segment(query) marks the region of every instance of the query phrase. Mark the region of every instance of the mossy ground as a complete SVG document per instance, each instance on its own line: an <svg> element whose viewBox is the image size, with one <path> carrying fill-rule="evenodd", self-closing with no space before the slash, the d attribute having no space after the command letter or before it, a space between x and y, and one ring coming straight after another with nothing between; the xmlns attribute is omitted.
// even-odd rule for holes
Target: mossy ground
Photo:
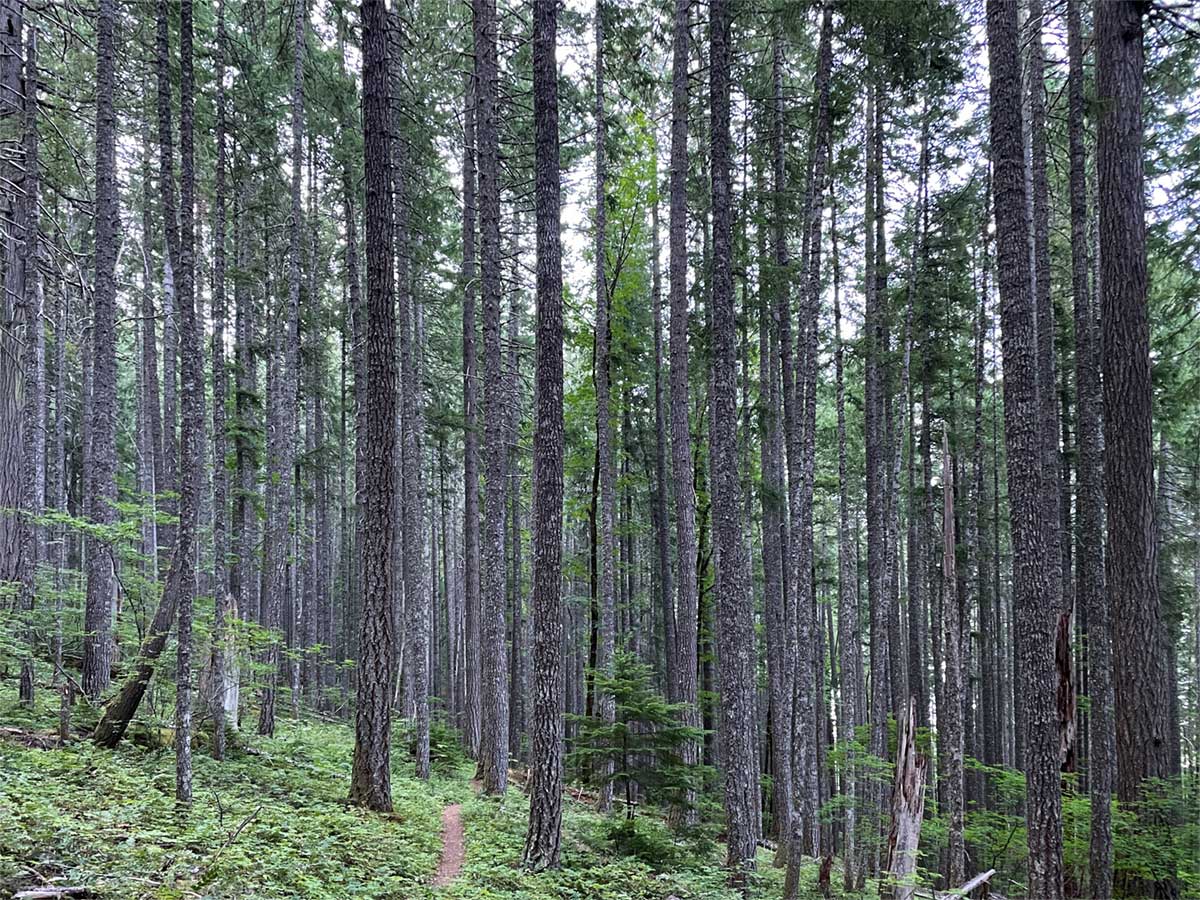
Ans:
<svg viewBox="0 0 1200 900"><path fill-rule="evenodd" d="M202 748L194 756L194 802L184 811L174 803L174 752L125 741L117 751L98 750L80 733L63 749L51 746L56 713L47 705L31 713L17 709L10 684L0 695L0 778L0 896L48 882L89 886L99 897L126 900L190 898L400 898L616 900L732 900L737 895L727 886L720 845L679 841L653 814L642 817L622 848L613 838L620 818L598 816L585 804L569 799L565 803L562 870L527 876L519 867L528 806L518 785L502 800L474 796L468 764L445 759L427 784L416 780L399 739L393 757L394 815L382 816L347 806L353 731L345 723L281 721L276 737L235 741L225 762L217 763ZM461 874L451 885L436 890L429 886L440 855L440 810L448 803L461 801L467 853ZM782 877L762 850L753 896L779 897ZM805 871L806 884L816 897L816 865ZM31 731L45 736L42 749L25 739Z"/></svg>

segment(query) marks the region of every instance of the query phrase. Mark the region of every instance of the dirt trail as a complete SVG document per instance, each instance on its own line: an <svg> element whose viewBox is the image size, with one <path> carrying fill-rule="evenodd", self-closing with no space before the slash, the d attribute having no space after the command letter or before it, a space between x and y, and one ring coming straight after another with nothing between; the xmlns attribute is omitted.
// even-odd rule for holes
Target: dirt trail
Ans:
<svg viewBox="0 0 1200 900"><path fill-rule="evenodd" d="M443 849L437 873L432 883L434 887L442 887L451 883L458 875L462 867L465 853L463 829L461 819L461 804L452 804L443 809L442 820Z"/></svg>

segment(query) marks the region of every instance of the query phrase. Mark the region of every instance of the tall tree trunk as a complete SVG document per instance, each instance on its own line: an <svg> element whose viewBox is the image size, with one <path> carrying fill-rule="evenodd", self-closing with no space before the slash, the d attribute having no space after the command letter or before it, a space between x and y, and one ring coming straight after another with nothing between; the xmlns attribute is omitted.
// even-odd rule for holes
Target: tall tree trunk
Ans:
<svg viewBox="0 0 1200 900"><path fill-rule="evenodd" d="M1153 479L1153 434L1143 155L1143 85L1144 81L1143 4L1132 2L1098 3L1096 11L1097 89L1101 113L1098 125L1097 169L1100 221L1100 301L1104 434L1104 483L1107 505L1106 583L1110 612L1121 627L1113 631L1113 676L1117 763L1116 793L1121 803L1135 807L1142 800L1146 779L1171 777L1169 676L1158 581ZM1155 883L1136 881L1125 886L1128 892L1174 898L1179 889L1171 873Z"/></svg>
<svg viewBox="0 0 1200 900"><path fill-rule="evenodd" d="M963 707L959 699L964 689L961 638L962 601L957 590L954 479L954 465L950 452L948 431L944 429L942 455L943 529L942 573L943 587L943 636L945 680L944 694L949 700L945 709L939 711L939 751L942 758L938 781L944 784L948 808L949 826L947 884L951 887L961 884L965 877L965 851L963 839L964 815L964 762Z"/></svg>
<svg viewBox="0 0 1200 900"><path fill-rule="evenodd" d="M725 806L727 830L727 863L739 883L746 881L754 868L758 831L757 765L754 744L754 637L748 554L742 532L742 506L737 457L737 370L736 325L732 278L732 199L730 138L730 89L731 15L728 0L713 0L711 7L710 81L713 249L712 288L711 296L713 336L714 515L718 555L718 611L720 651L721 705L720 735L725 779Z"/></svg>
<svg viewBox="0 0 1200 900"><path fill-rule="evenodd" d="M45 558L45 530L41 520L44 510L46 480L45 461L46 440L45 395L45 331L43 323L43 287L39 269L40 247L40 169L37 124L38 100L38 78L36 28L26 28L22 164L24 169L20 220L24 231L21 254L25 335L22 365L24 376L21 423L22 451L21 481L22 485L19 566L20 581L18 605L24 617L26 653L22 656L19 684L19 700L31 706L34 700L34 659L38 637L31 621L35 604L37 567Z"/></svg>
<svg viewBox="0 0 1200 900"><path fill-rule="evenodd" d="M530 816L523 856L523 865L532 872L558 867L561 839L563 774L562 757L564 693L563 669L562 530L564 429L563 410L563 316L560 229L560 176L556 50L557 0L535 0L533 50L537 275L536 279L535 386L532 525L533 577L531 652L532 656L530 742Z"/></svg>
<svg viewBox="0 0 1200 900"><path fill-rule="evenodd" d="M781 569L781 605L779 661L781 671L780 700L772 721L779 722L777 750L779 758L776 769L780 792L787 800L778 810L779 847L775 859L775 865L783 865L788 858L787 845L791 838L794 814L793 765L793 745L797 738L793 724L797 654L796 606L791 593L792 575L788 552L788 526L791 498L790 483L799 479L798 456L795 445L795 394L793 388L793 359L791 335L790 264L786 237L787 199L787 177L785 140L784 51L781 20L773 22L772 55L772 226L773 262L771 284L774 295L773 320L777 333L780 401L783 417L783 428L776 442L779 457L777 477L786 509L780 511L779 534ZM788 480L785 484L783 468L785 447Z"/></svg>
<svg viewBox="0 0 1200 900"><path fill-rule="evenodd" d="M390 811L391 681L394 664L391 558L396 459L395 427L397 400L394 308L392 286L392 225L387 13L383 0L362 0L363 114L366 202L367 304L366 312L364 408L359 422L365 427L357 439L363 446L360 493L363 503L363 523L360 547L363 606L362 610L354 753L350 801L375 811Z"/></svg>
<svg viewBox="0 0 1200 900"><path fill-rule="evenodd" d="M5 178L5 192L0 208L3 218L3 288L0 292L0 320L7 325L0 330L0 581L9 582L19 578L22 533L19 514L22 503L23 412L21 398L23 354L16 332L8 327L24 302L23 269L21 262L21 192L9 187L23 181L23 170L15 153L0 164L0 174ZM24 105L22 33L25 4L20 0L0 0L0 121L20 121Z"/></svg>
<svg viewBox="0 0 1200 900"><path fill-rule="evenodd" d="M497 111L498 91L496 0L473 0L479 185L481 279L483 307L485 503L483 516L481 652L482 724L479 770L485 794L503 794L507 786L508 755L507 662L505 635L504 522L506 454L503 411L505 406L500 333L501 304L499 154Z"/></svg>
<svg viewBox="0 0 1200 900"><path fill-rule="evenodd" d="M851 529L846 435L844 372L844 347L841 336L840 263L838 244L836 195L831 188L831 260L833 267L833 287L838 459L838 642L841 672L840 740L856 741L855 730L865 722L866 699L862 667L857 560ZM849 753L846 760L843 781L843 791L847 798L844 826L844 884L847 892L856 890L860 882L860 874L857 842L859 786L854 755Z"/></svg>
<svg viewBox="0 0 1200 900"><path fill-rule="evenodd" d="M689 414L689 374L687 268L688 66L690 0L675 0L672 43L672 79L669 249L670 353L670 400L672 473L675 493L677 569L677 683L671 692L673 700L686 704L685 723L698 728L701 720L698 686L698 651L699 588L697 574L696 499ZM697 742L685 741L680 753L685 764L696 764L701 756ZM695 796L688 793L682 815L689 824L696 820Z"/></svg>
<svg viewBox="0 0 1200 900"><path fill-rule="evenodd" d="M616 622L614 533L615 521L615 471L610 401L610 338L611 330L606 266L606 189L605 124L603 89L604 63L603 0L598 0L595 13L595 183L595 224L596 307L594 337L595 346L596 434L600 491L598 525L598 601L600 614L595 670L603 677L612 677ZM612 805L611 759L600 763L597 809L606 813ZM610 693L598 693L598 714L607 723L615 720L615 699Z"/></svg>
<svg viewBox="0 0 1200 900"><path fill-rule="evenodd" d="M171 573L176 576L178 616L176 678L176 800L188 804L192 793L191 739L192 733L192 627L198 544L198 520L202 466L200 447L203 431L203 368L200 345L200 328L194 299L195 189L194 147L193 0L182 0L180 7L180 259L177 300L179 317L181 366L179 521Z"/></svg>
<svg viewBox="0 0 1200 900"><path fill-rule="evenodd" d="M651 209L652 306L655 364L653 376L655 436L653 512L658 582L663 629L665 694L670 697L678 680L678 639L673 577L670 558L667 464L669 450L663 394L664 361L662 323L662 291L660 257L659 196L658 160L656 155L653 197Z"/></svg>
<svg viewBox="0 0 1200 900"><path fill-rule="evenodd" d="M1087 771L1091 805L1089 869L1089 893L1100 900L1112 897L1111 801L1115 777L1115 735L1113 723L1112 655L1108 600L1105 591L1103 528L1104 510L1102 407L1096 312L1088 279L1089 267L1087 221L1086 153L1084 143L1084 50L1079 0L1068 0L1068 119L1072 289L1074 309L1078 467L1077 474L1076 600L1085 620L1089 738Z"/></svg>
<svg viewBox="0 0 1200 900"><path fill-rule="evenodd" d="M211 711L213 718L213 757L219 760L224 757L226 720L225 711L229 663L228 620L236 614L228 584L227 558L229 551L228 518L228 482L226 464L227 445L225 423L228 383L224 349L227 312L225 281L226 200L225 195L227 160L226 147L225 40L224 0L219 0L217 14L217 155L215 189L214 259L212 297L213 326L212 345L213 415L212 481L213 498L214 608Z"/></svg>
<svg viewBox="0 0 1200 900"><path fill-rule="evenodd" d="M800 431L800 484L791 486L792 551L795 567L791 572L796 602L798 647L794 694L793 787L798 806L793 812L785 897L795 897L803 853L822 855L818 814L820 805L818 713L824 674L817 647L820 639L813 572L813 505L819 308L820 304L821 230L830 125L829 95L832 64L832 5L822 5L822 23L815 84L815 127L805 214L807 257L803 260L807 277L800 316L798 349L800 356L796 387L799 418L791 424Z"/></svg>
<svg viewBox="0 0 1200 900"><path fill-rule="evenodd" d="M90 452L86 461L88 476L86 495L90 501L91 519L99 526L110 527L116 523L116 308L115 271L118 235L120 227L116 177L115 148L117 130L114 97L116 52L114 34L116 12L112 0L101 0L96 21L97 48L96 88L97 104L96 151L95 256L92 335L92 393L88 419ZM87 540L87 595L84 620L84 651L82 687L90 698L97 700L109 685L112 653L112 613L115 588L114 556L106 540L91 534Z"/></svg>
<svg viewBox="0 0 1200 900"><path fill-rule="evenodd" d="M1051 531L1042 523L1043 495L1041 474L1044 446L1037 423L1040 409L1038 373L1036 303L1031 295L1023 159L1017 9L1015 0L989 0L986 8L991 75L991 146L1001 300L1005 430L1014 555L1015 632L1020 682L1016 690L1023 698L1025 732L1026 796L1029 854L1028 889L1031 895L1055 899L1063 894L1059 737L1055 703L1054 639L1058 614L1059 578L1052 565Z"/></svg>
<svg viewBox="0 0 1200 900"><path fill-rule="evenodd" d="M476 84L473 72L467 76L464 97L462 256L463 323L464 459L464 532L466 707L464 734L468 754L478 754L480 742L480 706L481 684L479 534L478 437L476 323L476 187L475 108Z"/></svg>

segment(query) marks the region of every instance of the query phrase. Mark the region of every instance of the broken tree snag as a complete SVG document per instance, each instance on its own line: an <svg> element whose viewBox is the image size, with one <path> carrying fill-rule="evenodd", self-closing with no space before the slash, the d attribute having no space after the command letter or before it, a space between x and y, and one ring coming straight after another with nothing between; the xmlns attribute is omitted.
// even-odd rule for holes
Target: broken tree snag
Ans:
<svg viewBox="0 0 1200 900"><path fill-rule="evenodd" d="M891 900L911 900L914 894L917 853L924 807L924 790L927 768L927 757L918 753L915 745L916 697L910 696L909 707L898 748L892 802L892 819L888 842L888 881L892 884Z"/></svg>

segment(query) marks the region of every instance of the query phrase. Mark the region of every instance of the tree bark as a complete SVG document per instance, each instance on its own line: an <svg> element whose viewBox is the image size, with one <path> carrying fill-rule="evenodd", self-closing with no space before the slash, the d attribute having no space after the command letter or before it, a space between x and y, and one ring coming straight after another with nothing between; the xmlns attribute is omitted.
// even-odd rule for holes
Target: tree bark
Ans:
<svg viewBox="0 0 1200 900"><path fill-rule="evenodd" d="M1102 399L1098 353L1096 311L1089 281L1086 166L1084 139L1084 50L1079 0L1068 0L1068 120L1072 290L1074 309L1078 465L1076 494L1076 601L1087 625L1085 629L1089 733L1087 773L1091 804L1089 868L1089 892L1099 900L1108 900L1112 895L1111 799L1114 785L1115 749L1108 600L1105 591L1103 530L1104 526Z"/></svg>
<svg viewBox="0 0 1200 900"><path fill-rule="evenodd" d="M479 530L478 438L476 322L476 266L475 262L476 218L475 78L472 72L467 76L464 97L462 254L463 323L464 461L464 538L466 710L464 725L465 742L469 755L477 755L480 743L480 698L481 692Z"/></svg>
<svg viewBox="0 0 1200 900"><path fill-rule="evenodd" d="M698 637L699 591L697 572L696 500L689 411L689 374L687 268L688 78L688 64L690 0L675 0L672 43L672 79L669 248L670 355L670 401L672 472L675 491L677 580L676 631L677 684L673 686L672 700L686 704L685 723L695 728L701 724L698 687ZM700 758L700 747L696 742L685 741L680 753L685 764L696 764ZM690 824L696 821L695 795L687 794L682 819Z"/></svg>
<svg viewBox="0 0 1200 900"><path fill-rule="evenodd" d="M349 801L375 811L390 811L391 682L394 665L391 558L396 459L395 421L397 408L394 306L392 288L392 225L387 13L383 0L363 0L361 7L363 38L363 110L366 217L367 289L364 406L361 422L365 427L358 437L363 445L361 496L363 500L363 524L360 548L363 604L361 623L355 745Z"/></svg>
<svg viewBox="0 0 1200 900"><path fill-rule="evenodd" d="M961 637L962 601L957 591L955 510L954 489L954 464L951 456L948 432L943 429L942 468L943 515L942 589L943 593L943 635L946 708L939 711L939 751L942 758L938 782L944 783L948 808L949 826L947 884L951 886L962 883L965 877L965 851L963 839L964 815L964 737L963 705L959 700L964 689Z"/></svg>
<svg viewBox="0 0 1200 900"><path fill-rule="evenodd" d="M1100 224L1100 300L1104 438L1104 483L1107 505L1106 584L1111 615L1122 627L1113 630L1113 677L1117 762L1116 792L1121 803L1135 807L1143 797L1147 779L1170 777L1169 677L1158 581L1154 497L1152 400L1143 161L1144 3L1130 2L1097 3L1095 26L1099 110L1097 160ZM1125 887L1131 893L1176 897L1179 888L1171 874L1154 883L1136 881Z"/></svg>
<svg viewBox="0 0 1200 900"><path fill-rule="evenodd" d="M1015 632L1020 683L1016 692L1023 697L1027 777L1026 806L1029 852L1028 889L1031 895L1056 899L1063 894L1059 736L1055 705L1054 636L1058 613L1059 579L1052 566L1051 534L1042 522L1043 494L1040 469L1044 461L1044 445L1038 425L1039 399L1036 304L1031 294L1022 141L1017 6L1012 0L988 0L987 20L991 85L991 147L1000 278L1005 428L1014 556Z"/></svg>
<svg viewBox="0 0 1200 900"><path fill-rule="evenodd" d="M498 92L496 0L473 0L479 183L481 279L483 307L485 504L483 517L481 650L482 724L479 770L485 794L503 794L507 786L508 754L507 664L505 625L504 543L505 467L504 391L500 334L501 307L499 157L497 112Z"/></svg>
<svg viewBox="0 0 1200 900"><path fill-rule="evenodd" d="M564 428L563 411L563 316L560 229L560 176L556 50L557 0L536 0L534 10L533 61L534 94L537 285L532 535L533 562L531 711L530 730L530 816L523 855L523 865L532 872L558 867L560 857L563 778L562 753L564 693L563 667L562 532Z"/></svg>
<svg viewBox="0 0 1200 900"><path fill-rule="evenodd" d="M116 287L115 270L120 223L116 179L115 147L117 126L114 99L116 51L114 36L116 10L111 0L101 0L96 21L97 52L96 85L97 106L96 151L95 260L92 337L92 396L88 419L89 439L87 495L92 522L103 528L116 524L116 324ZM92 534L87 539L87 596L84 620L84 652L82 687L90 699L97 700L109 685L112 656L112 612L116 587L113 555L108 542Z"/></svg>
<svg viewBox="0 0 1200 900"><path fill-rule="evenodd" d="M758 832L757 764L754 743L754 639L748 555L742 532L742 507L737 454L737 366L736 329L732 277L732 200L730 138L730 87L731 15L728 0L713 0L711 7L710 79L713 251L712 286L714 465L714 519L719 558L718 579L718 614L720 639L721 716L720 733L725 781L727 863L737 883L744 883L754 869Z"/></svg>

